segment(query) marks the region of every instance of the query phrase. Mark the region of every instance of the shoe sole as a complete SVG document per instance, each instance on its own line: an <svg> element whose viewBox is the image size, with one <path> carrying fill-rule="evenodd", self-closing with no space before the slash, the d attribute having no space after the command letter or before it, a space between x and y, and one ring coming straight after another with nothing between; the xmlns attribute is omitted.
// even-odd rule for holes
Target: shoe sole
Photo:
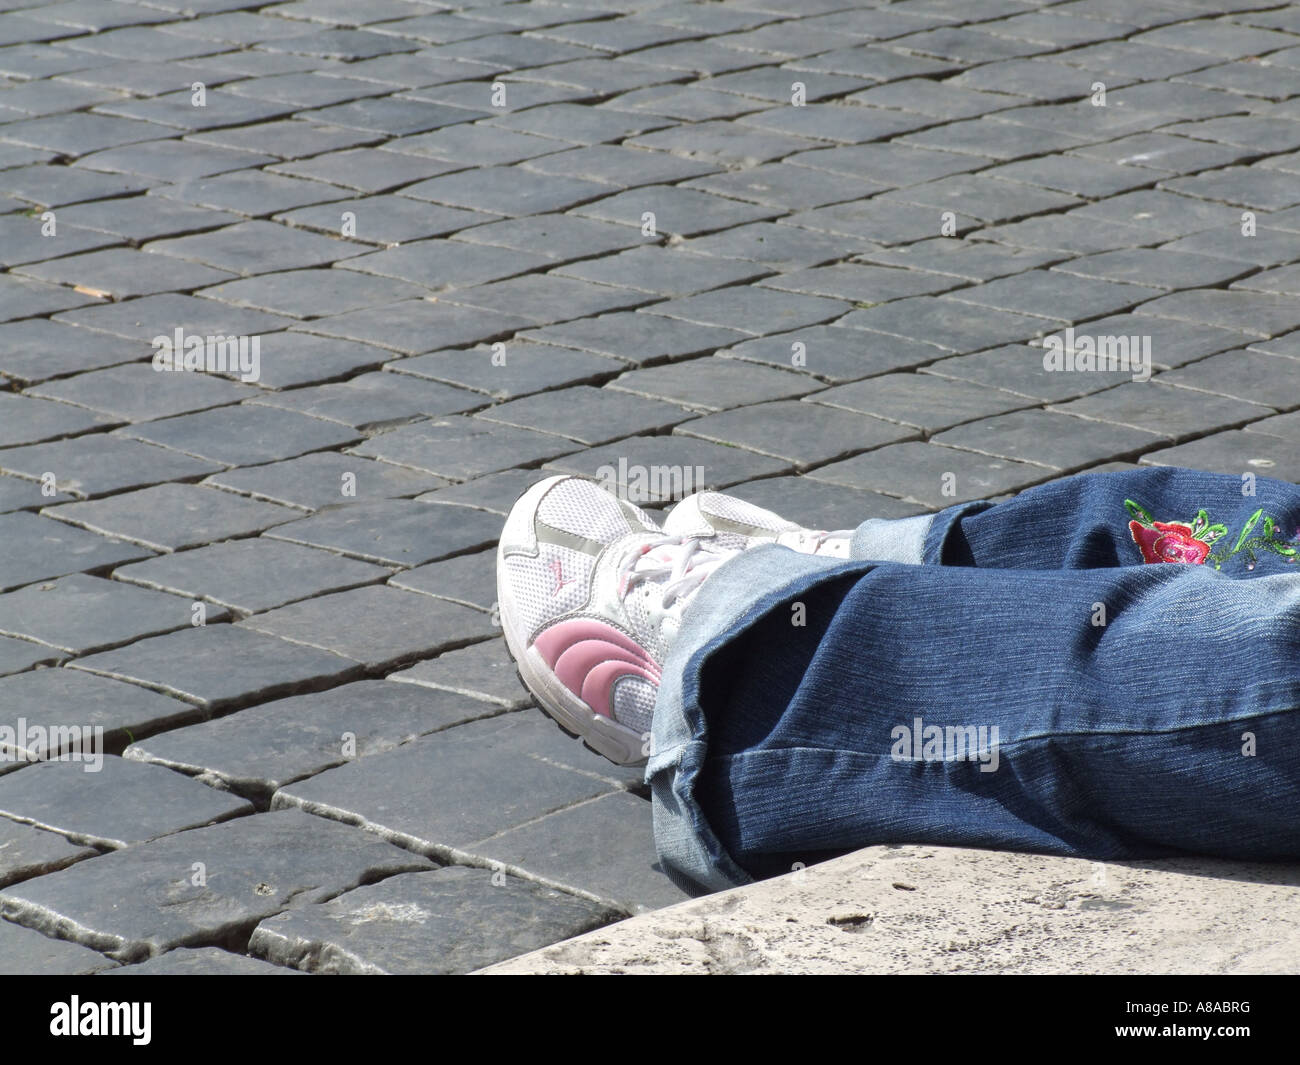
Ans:
<svg viewBox="0 0 1300 1065"><path fill-rule="evenodd" d="M513 597L504 581L503 555L498 545L497 556L497 583L499 616L506 645L523 686L531 693L541 709L566 732L581 739L594 752L621 766L644 765L647 760L648 735L643 735L595 711L562 684L535 648L521 646L511 632L517 628ZM541 489L548 482L540 482L521 495L516 505L531 492Z"/></svg>

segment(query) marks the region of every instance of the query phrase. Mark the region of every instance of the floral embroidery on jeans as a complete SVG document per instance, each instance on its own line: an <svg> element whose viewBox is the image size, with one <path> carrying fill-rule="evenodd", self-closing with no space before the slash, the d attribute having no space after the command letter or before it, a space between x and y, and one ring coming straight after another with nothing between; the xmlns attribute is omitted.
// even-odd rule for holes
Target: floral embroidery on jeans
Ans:
<svg viewBox="0 0 1300 1065"><path fill-rule="evenodd" d="M1156 522L1143 506L1126 498L1125 506L1131 518L1129 525L1130 534L1142 553L1144 563L1210 564L1217 570L1230 558L1242 553L1248 569L1253 569L1257 561L1257 551L1269 551L1294 563L1300 552L1300 528L1295 540L1282 540L1275 518L1263 515L1263 509L1256 510L1246 522L1231 549L1226 546L1227 527L1221 523L1210 524L1206 509L1200 509L1192 522Z"/></svg>

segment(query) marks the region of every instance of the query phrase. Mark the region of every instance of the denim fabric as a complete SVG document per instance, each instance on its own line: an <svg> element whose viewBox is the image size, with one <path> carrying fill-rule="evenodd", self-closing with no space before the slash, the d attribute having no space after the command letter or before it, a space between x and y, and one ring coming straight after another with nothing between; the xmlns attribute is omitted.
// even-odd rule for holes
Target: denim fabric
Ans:
<svg viewBox="0 0 1300 1065"><path fill-rule="evenodd" d="M700 590L669 657L655 714L650 779L660 859L675 881L693 892L717 890L870 844L907 842L992 847L1111 859L1193 853L1243 859L1296 859L1300 851L1300 564L1290 562L1300 514L1300 488L1261 478L1247 497L1240 479L1180 470L1155 469L1078 477L1033 489L1002 505L964 504L939 513L925 527L922 565L857 558L843 563L764 546L725 564ZM1201 564L1146 564L1129 522L1152 551L1205 557Z"/></svg>

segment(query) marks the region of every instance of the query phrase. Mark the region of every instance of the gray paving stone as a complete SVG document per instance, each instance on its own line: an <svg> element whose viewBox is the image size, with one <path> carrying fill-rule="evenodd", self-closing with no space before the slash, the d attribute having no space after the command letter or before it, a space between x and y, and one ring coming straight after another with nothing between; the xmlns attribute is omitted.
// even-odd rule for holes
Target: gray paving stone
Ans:
<svg viewBox="0 0 1300 1065"><path fill-rule="evenodd" d="M248 404L182 415L130 427L125 434L231 466L256 464L294 457L310 451L340 446L359 439L360 433L339 423L311 417L295 412Z"/></svg>
<svg viewBox="0 0 1300 1065"><path fill-rule="evenodd" d="M775 512L810 528L823 529L853 529L868 518L899 518L926 512L928 508L892 497L817 480L805 476L768 478L733 486L728 489L728 493Z"/></svg>
<svg viewBox="0 0 1300 1065"><path fill-rule="evenodd" d="M486 347L430 353L390 363L386 368L404 377L426 378L472 389L494 399L508 399L570 385L612 378L626 368L626 363L607 356L549 344L541 344L515 339L495 351Z"/></svg>
<svg viewBox="0 0 1300 1065"><path fill-rule="evenodd" d="M351 312L312 322L309 327L312 332L381 346L406 354L420 354L445 348L463 346L507 336L531 324L528 319L512 314L488 312L482 309L424 300L410 300Z"/></svg>
<svg viewBox="0 0 1300 1065"><path fill-rule="evenodd" d="M786 161L794 165L833 172L895 187L938 179L949 175L980 169L994 162L992 157L945 151L940 148L925 149L896 142L887 142L819 149L797 154Z"/></svg>
<svg viewBox="0 0 1300 1065"><path fill-rule="evenodd" d="M496 628L487 617L467 607L385 586L368 586L320 596L257 614L237 623L252 630L339 654L363 663L369 672L387 671L466 642L495 634Z"/></svg>
<svg viewBox="0 0 1300 1065"><path fill-rule="evenodd" d="M812 403L843 408L930 432L1030 405L1029 401L1010 393L928 374L902 373L881 376L832 388L808 398Z"/></svg>
<svg viewBox="0 0 1300 1065"><path fill-rule="evenodd" d="M1168 388L1163 381L1164 375L1159 375L1152 383L1134 382L1050 408L1059 412L1159 433L1175 440L1203 434L1207 431L1238 427L1267 416L1272 408L1225 397L1205 395L1188 389Z"/></svg>
<svg viewBox="0 0 1300 1065"><path fill-rule="evenodd" d="M937 509L961 502L983 499L1024 488L1047 479L1045 468L927 443L905 442L859 455L812 471L808 476L817 480L893 496Z"/></svg>
<svg viewBox="0 0 1300 1065"><path fill-rule="evenodd" d="M748 167L819 146L816 140L773 130L745 127L723 120L689 123L631 138L627 145L667 151L729 167Z"/></svg>
<svg viewBox="0 0 1300 1065"><path fill-rule="evenodd" d="M742 282L755 280L766 275L769 271L752 263L734 262L672 250L659 246L644 246L613 255L609 255L556 268L556 274L604 284L612 284L664 296L681 296Z"/></svg>
<svg viewBox="0 0 1300 1065"><path fill-rule="evenodd" d="M1300 361L1281 355L1249 350L1224 352L1159 375L1155 380L1164 384L1173 384L1202 393L1211 393L1284 409L1300 406Z"/></svg>
<svg viewBox="0 0 1300 1065"><path fill-rule="evenodd" d="M523 318L535 326L618 310L629 309L652 302L654 297L649 293L607 284L595 284L555 275L530 274L526 276L455 290L442 298L447 301Z"/></svg>
<svg viewBox="0 0 1300 1065"><path fill-rule="evenodd" d="M1161 243L1162 239L1156 231L1080 216L1074 212L1061 216L1046 216L1006 225L991 227L971 235L971 239L977 241L996 241L1018 248L1060 252L1059 259L1069 254L1081 255L1124 248Z"/></svg>
<svg viewBox="0 0 1300 1065"><path fill-rule="evenodd" d="M260 499L313 511L342 504L375 502L385 499L411 496L443 486L448 482L429 474L344 454L317 452L295 458L258 466L236 468L207 478L204 482Z"/></svg>
<svg viewBox="0 0 1300 1065"><path fill-rule="evenodd" d="M324 77L313 71L289 73L252 78L229 85L229 91L257 99L291 103L303 108L318 108L371 96L384 95L385 87L376 83L344 76Z"/></svg>
<svg viewBox="0 0 1300 1065"><path fill-rule="evenodd" d="M1247 472L1258 475L1293 481L1300 477L1300 444L1261 432L1229 430L1168 448L1154 448L1142 456L1140 464L1152 466L1177 466L1227 474L1236 478Z"/></svg>
<svg viewBox="0 0 1300 1065"><path fill-rule="evenodd" d="M249 817L168 837L111 854L5 890L0 896L0 913L42 931L63 932L125 961L136 961L177 947L232 943L243 938L252 923L294 906L309 905L376 878L429 867L428 861L343 825L325 824L295 810ZM200 877L193 872L196 861L207 875Z"/></svg>
<svg viewBox="0 0 1300 1065"><path fill-rule="evenodd" d="M764 289L752 286L737 286L658 303L647 312L655 315L680 319L702 325L711 325L756 335L761 335L835 320L852 309L850 303L815 296L795 295L777 298Z"/></svg>
<svg viewBox="0 0 1300 1065"><path fill-rule="evenodd" d="M1049 327L1045 320L994 308L984 308L938 297L915 297L848 313L839 323L846 327L887 334L927 343L948 351L963 353L1010 342L1024 341L1047 332Z"/></svg>
<svg viewBox="0 0 1300 1065"><path fill-rule="evenodd" d="M78 944L66 940L51 938L38 932L7 921L0 921L0 975L13 976L56 976L87 975L109 969L114 963L105 956Z"/></svg>
<svg viewBox="0 0 1300 1065"><path fill-rule="evenodd" d="M986 118L954 122L934 129L907 134L899 139L902 144L979 155L1007 161L1074 147L1086 139L1074 134L1034 128L1008 121Z"/></svg>
<svg viewBox="0 0 1300 1065"><path fill-rule="evenodd" d="M865 334L860 330L831 325L809 327L805 329L749 340L719 352L719 356L775 366L808 374L831 383L839 383L915 367L942 358L942 351L931 345L879 333Z"/></svg>
<svg viewBox="0 0 1300 1065"><path fill-rule="evenodd" d="M1032 463L1066 472L1083 469L1098 463L1137 455L1155 446L1161 438L1157 433L1125 426L1115 426L1104 433L1098 432L1096 424L1066 415L1038 410L1022 410L952 428L934 437L934 443L973 450L989 456Z"/></svg>
<svg viewBox="0 0 1300 1065"><path fill-rule="evenodd" d="M349 148L315 156L311 158L280 163L267 168L274 172L328 183L354 189L367 194L381 193L456 169L457 164L387 150L370 148Z"/></svg>
<svg viewBox="0 0 1300 1065"><path fill-rule="evenodd" d="M77 164L97 171L126 173L169 182L184 181L262 165L275 161L275 157L183 140L159 140L97 152L81 158Z"/></svg>
<svg viewBox="0 0 1300 1065"><path fill-rule="evenodd" d="M696 179L683 187L694 188L738 199L790 210L806 209L841 202L884 190L887 186L849 178L844 175L775 161L744 171L719 173Z"/></svg>
<svg viewBox="0 0 1300 1065"><path fill-rule="evenodd" d="M490 639L479 643L442 653L436 658L423 660L404 670L389 675L388 679L456 693L470 698L487 701L509 710L519 709L530 704L533 698L519 681L514 662L502 640ZM431 578L432 567L424 567L426 572L416 579L427 581ZM434 566L450 567L458 560L450 560ZM390 582L400 586L404 583L400 578Z"/></svg>
<svg viewBox="0 0 1300 1065"><path fill-rule="evenodd" d="M93 747L83 753L80 740L66 731L76 725L94 741L94 729L103 728L103 750L119 750L137 736L194 723L202 717L201 709L189 703L110 678L67 667L32 670L0 679L0 694L6 707L6 726L16 731L19 716L26 720L29 733L42 728L48 750L3 748L4 761L0 761L0 774L45 757L65 757L83 768L100 752ZM48 741L51 736L59 737L53 744ZM34 742L38 746L42 739L39 734Z"/></svg>
<svg viewBox="0 0 1300 1065"><path fill-rule="evenodd" d="M1300 323L1300 309L1292 298L1268 293L1254 293L1242 291L1199 290L1171 294L1143 305L1139 310L1140 314L1209 324L1250 333L1256 336L1269 337L1295 329Z"/></svg>
<svg viewBox="0 0 1300 1065"><path fill-rule="evenodd" d="M1300 294L1300 264L1268 270L1247 278L1228 287L1284 294Z"/></svg>
<svg viewBox="0 0 1300 1065"><path fill-rule="evenodd" d="M71 224L59 224L53 236L43 235L43 224L39 219L20 214L0 215L0 265L11 267L44 259L54 254L67 255L94 249L117 243L115 237Z"/></svg>
<svg viewBox="0 0 1300 1065"><path fill-rule="evenodd" d="M594 144L529 158L524 168L546 174L571 175L623 188L670 183L716 172L719 168L715 165L656 152L636 149L620 145Z"/></svg>
<svg viewBox="0 0 1300 1065"><path fill-rule="evenodd" d="M1058 372L1046 366L1044 349L1024 345L1008 345L975 354L949 357L924 367L923 373L989 387L1042 402L1061 402L1130 382L1141 369L1096 369L1086 372Z"/></svg>
<svg viewBox="0 0 1300 1065"><path fill-rule="evenodd" d="M73 668L172 694L197 706L204 717L244 705L327 686L358 676L360 664L350 659L227 624L213 624L141 640L129 646L78 659Z"/></svg>
<svg viewBox="0 0 1300 1065"><path fill-rule="evenodd" d="M366 680L319 692L276 700L229 715L160 734L127 747L124 758L165 766L249 798L264 807L277 789L334 767L390 750L423 735L501 712L499 707L459 695L385 681Z"/></svg>
<svg viewBox="0 0 1300 1065"><path fill-rule="evenodd" d="M348 507L326 510L312 517L279 527L268 534L272 538L321 547L387 565L410 567L483 547L498 540L501 524L498 518L484 513L468 513L465 508L452 509L434 504L407 500L387 500L375 503L358 503Z"/></svg>
<svg viewBox="0 0 1300 1065"><path fill-rule="evenodd" d="M1260 266L1272 266L1290 262L1295 256L1296 234L1292 231L1269 227L1258 228L1252 236L1244 236L1240 223L1229 226L1206 230L1162 245L1162 250L1201 254L1220 257L1233 263L1254 264Z"/></svg>
<svg viewBox="0 0 1300 1065"><path fill-rule="evenodd" d="M1066 155L1088 159L1098 159L1123 165L1177 174L1187 173L1229 164L1243 157L1244 153L1239 149L1162 132L1136 133L1120 139L1099 144L1079 146L1070 150Z"/></svg>
<svg viewBox="0 0 1300 1065"><path fill-rule="evenodd" d="M169 136L172 130L151 121L138 121L130 116L115 116L85 112L72 112L7 123L4 132L5 139L20 144L53 151L61 155L75 157L118 146L139 143ZM71 180L76 184L69 185L67 175L59 175L54 189L99 189L112 188L140 190L149 183L96 177L74 172L78 175ZM98 197L67 191L54 191L55 200L44 204L50 206Z"/></svg>
<svg viewBox="0 0 1300 1065"><path fill-rule="evenodd" d="M916 432L897 424L837 409L828 410L797 401L779 401L725 411L679 425L673 432L727 446L745 448L789 462L799 468L834 460L874 447L918 436Z"/></svg>
<svg viewBox="0 0 1300 1065"><path fill-rule="evenodd" d="M403 188L402 195L477 211L514 216L566 209L609 193L606 186L581 179L556 175L542 175L517 167L504 166L482 168L438 177Z"/></svg>
<svg viewBox="0 0 1300 1065"><path fill-rule="evenodd" d="M1211 287L1249 273L1250 267L1219 258L1165 249L1134 248L1086 256L1059 264L1052 269L1058 272L1115 282L1125 282L1170 289Z"/></svg>
<svg viewBox="0 0 1300 1065"><path fill-rule="evenodd" d="M119 303L104 304L58 315L56 320L88 329L149 344L159 334L168 335L179 325L189 335L259 335L289 326L294 320L257 311L234 308L215 302L177 294L161 294ZM99 338L87 339L89 343L99 342Z"/></svg>
<svg viewBox="0 0 1300 1065"><path fill-rule="evenodd" d="M493 222L498 216L431 204L395 194L340 200L332 203L304 208L275 215L275 220L332 235L341 232L345 217L349 227L349 239L391 247L423 238L434 237Z"/></svg>
<svg viewBox="0 0 1300 1065"><path fill-rule="evenodd" d="M271 503L249 499L200 485L168 483L90 501L69 503L45 508L43 514L102 535L133 541L156 551L168 552L234 536L249 535L299 517L301 512Z"/></svg>
<svg viewBox="0 0 1300 1065"><path fill-rule="evenodd" d="M251 803L197 783L167 769L128 761L110 754L94 772L77 763L53 761L36 764L26 772L9 774L0 780L0 814L15 821L62 834L74 843L113 849L254 813Z"/></svg>
<svg viewBox="0 0 1300 1065"><path fill-rule="evenodd" d="M790 472L790 464L751 452L678 436L656 436L631 438L546 463L545 469L610 480L622 496L635 503L651 505L681 498L690 492L724 488L731 484L767 475Z"/></svg>
<svg viewBox="0 0 1300 1065"><path fill-rule="evenodd" d="M99 105L99 110L106 115L120 116L121 120L137 120L130 124L158 129L169 127L189 131L196 131L239 126L285 117L295 109L291 104L250 99L221 89L208 90L207 105L201 108L193 107L190 87L177 92L162 94L150 98L123 103L110 103ZM143 133L137 132L123 138L120 133L115 142L144 139Z"/></svg>
<svg viewBox="0 0 1300 1065"><path fill-rule="evenodd" d="M265 275L216 285L199 292L202 297L300 318L311 318L424 295L424 289L393 279L375 277L342 270L312 269Z"/></svg>
<svg viewBox="0 0 1300 1065"><path fill-rule="evenodd" d="M493 166L513 163L562 150L563 145L552 139L511 132L497 127L476 124L444 127L429 133L396 139L384 145L386 150L454 161L466 166Z"/></svg>
<svg viewBox="0 0 1300 1065"><path fill-rule="evenodd" d="M32 396L0 392L0 445L7 446L50 440L117 424L115 419L70 405Z"/></svg>
<svg viewBox="0 0 1300 1065"><path fill-rule="evenodd" d="M75 574L53 581L33 584L0 596L0 633L38 642L74 656L116 647L142 637L157 635L188 626L191 622L190 601L84 574ZM210 613L209 620L224 620L225 610Z"/></svg>
<svg viewBox="0 0 1300 1065"><path fill-rule="evenodd" d="M5 819L0 821L0 887L22 880L47 874L97 854L95 850L74 845L62 836ZM0 957L6 957L6 949L0 946ZM3 971L4 962L0 962L0 971Z"/></svg>
<svg viewBox="0 0 1300 1065"><path fill-rule="evenodd" d="M248 221L212 232L152 242L146 246L146 251L201 262L233 273L249 276L322 265L351 258L369 250L365 245L290 228L266 221ZM269 214L282 208L276 207L263 212Z"/></svg>
<svg viewBox="0 0 1300 1065"><path fill-rule="evenodd" d="M48 518L25 512L0 514L0 541L7 545L0 557L0 591L76 572L87 572L124 562L148 557L152 552L135 544L99 536Z"/></svg>
<svg viewBox="0 0 1300 1065"><path fill-rule="evenodd" d="M688 240L680 246L685 250L699 254L757 262L777 269L792 270L838 260L845 257L844 238L774 223L756 223Z"/></svg>
<svg viewBox="0 0 1300 1065"><path fill-rule="evenodd" d="M1002 180L1000 175L980 174L959 174L883 193L879 201L922 205L957 212L959 220L967 215L985 222L1004 222L1084 203L1079 196L1049 188L1041 188L1021 182Z"/></svg>
<svg viewBox="0 0 1300 1065"><path fill-rule="evenodd" d="M98 297L79 293L74 290L55 285L13 275L2 275L0 279L0 321L8 321L45 315L98 302Z"/></svg>
<svg viewBox="0 0 1300 1065"><path fill-rule="evenodd" d="M1293 206L1300 201L1295 182L1287 173L1252 167L1229 167L1224 169L1162 182L1162 187L1186 195L1266 210L1274 210Z"/></svg>
<svg viewBox="0 0 1300 1065"><path fill-rule="evenodd" d="M1251 349L1273 354L1285 355L1292 357L1300 357L1300 330L1262 342L1256 341L1250 344Z"/></svg>
<svg viewBox="0 0 1300 1065"><path fill-rule="evenodd" d="M211 129L190 134L187 138L194 141L265 153L285 159L303 158L376 140L375 135L356 130L346 130L321 124L298 120L275 120L229 129ZM230 53L244 56L255 55L262 59L273 58L257 53Z"/></svg>
<svg viewBox="0 0 1300 1065"><path fill-rule="evenodd" d="M1036 270L1012 277L1006 277L947 294L944 299L1065 322L1072 322L1131 309L1149 299L1162 295L1162 290L1134 283L1119 284L1089 278L1075 277L1052 271Z"/></svg>
<svg viewBox="0 0 1300 1065"><path fill-rule="evenodd" d="M250 949L276 963L319 974L461 974L594 929L622 916L610 907L513 877L497 877L489 870L450 865L434 872L406 874L350 891L326 904L293 910L262 922L253 932Z"/></svg>
<svg viewBox="0 0 1300 1065"><path fill-rule="evenodd" d="M783 290L830 297L853 302L857 305L872 305L893 299L932 294L956 288L963 283L957 278L894 268L855 263L841 263L786 273L768 279L761 285Z"/></svg>
<svg viewBox="0 0 1300 1065"><path fill-rule="evenodd" d="M480 395L443 384L393 373L362 374L344 383L327 384L280 393L266 393L251 402L285 410L295 410L313 417L367 430L408 422L422 417L458 413L482 406L485 399Z"/></svg>
<svg viewBox="0 0 1300 1065"><path fill-rule="evenodd" d="M398 573L387 582L396 587L458 602L489 613L495 600L495 553L491 550L455 557ZM518 491L509 497L512 503L526 486L521 484ZM530 470L526 479L530 482L540 478ZM428 501L438 501L439 492L429 494ZM500 505L503 509L511 504L503 501ZM469 486L477 486L480 482L469 482Z"/></svg>
<svg viewBox="0 0 1300 1065"><path fill-rule="evenodd" d="M36 643L26 640L0 636L0 676L22 672L38 666L42 667L58 665L66 658L66 654L47 645ZM0 602L5 597L0 596Z"/></svg>
<svg viewBox="0 0 1300 1065"><path fill-rule="evenodd" d="M270 975L302 975L296 970L285 968L218 948L204 947L190 949L178 948L141 963L119 966L106 970L104 975L135 975L155 977L186 976L247 976Z"/></svg>
<svg viewBox="0 0 1300 1065"><path fill-rule="evenodd" d="M519 496L540 477L536 470L510 469L478 477L464 483L436 490L418 497L418 501L442 502L490 511L503 517L507 514Z"/></svg>
<svg viewBox="0 0 1300 1065"><path fill-rule="evenodd" d="M82 415L97 418L100 424L112 424L125 421L144 421L233 404L258 392L254 386L199 372L159 372L148 362L136 362L102 369L43 383L31 389L31 394L88 409ZM96 341L88 336L83 342L92 344ZM41 439L35 434L27 439Z"/></svg>
<svg viewBox="0 0 1300 1065"><path fill-rule="evenodd" d="M285 332L263 334L261 345L262 362L260 383L265 387L279 389L338 379L365 370L377 370L394 355L391 351L332 337L316 336L310 333Z"/></svg>
<svg viewBox="0 0 1300 1065"><path fill-rule="evenodd" d="M1254 338L1248 333L1169 318L1152 318L1140 313L1114 316L1088 322L1086 328L1075 329L1077 334L1151 337L1152 361L1156 367L1172 367L1195 361L1207 355L1250 344Z"/></svg>
<svg viewBox="0 0 1300 1065"><path fill-rule="evenodd" d="M71 492L82 498L174 480L188 480L216 470L218 466L177 452L105 434L89 434L67 440L0 450L0 469L38 480L52 473L62 499L72 499ZM43 497L38 490L36 496L43 506L58 501Z"/></svg>
<svg viewBox="0 0 1300 1065"><path fill-rule="evenodd" d="M433 473L454 480L461 480L554 457L576 449L573 443L549 434L494 424L481 419L464 417L446 417L408 425L372 438L355 449L354 453Z"/></svg>
<svg viewBox="0 0 1300 1065"><path fill-rule="evenodd" d="M1222 204L1216 204L1161 190L1139 190L1094 203L1073 212L1076 217L1103 220L1154 231L1165 241L1219 226L1239 223L1239 210Z"/></svg>
<svg viewBox="0 0 1300 1065"><path fill-rule="evenodd" d="M548 813L616 789L616 783L605 774L607 763L571 740L537 712L519 712L465 724L411 741L392 751L356 761L278 790L272 802L272 810L294 806L315 814L356 825L417 852L443 858L477 840L513 828Z"/></svg>
<svg viewBox="0 0 1300 1065"><path fill-rule="evenodd" d="M770 400L792 398L815 390L819 386L805 375L781 372L775 368L714 356L668 365L629 371L610 384L608 388L676 403L696 410L717 411Z"/></svg>
<svg viewBox="0 0 1300 1065"><path fill-rule="evenodd" d="M623 910L634 913L682 902L688 896L668 879L658 861L652 833L650 805L645 799L620 791L580 804L468 847L474 853L512 868L520 868L549 882L588 892L613 901Z"/></svg>
<svg viewBox="0 0 1300 1065"><path fill-rule="evenodd" d="M675 405L628 395L614 390L580 385L509 401L490 408L478 415L484 419L512 426L556 434L590 445L600 444L626 435L663 431L692 416L686 409Z"/></svg>
<svg viewBox="0 0 1300 1065"><path fill-rule="evenodd" d="M747 334L737 329L706 325L644 313L631 312L599 316L582 320L548 326L522 333L521 339L571 347L643 365L709 352L746 338Z"/></svg>
<svg viewBox="0 0 1300 1065"><path fill-rule="evenodd" d="M944 219L945 213L953 213L942 207L921 207L878 199L839 204L799 212L785 219L792 225L839 236L842 240L849 238L856 242L870 242L887 245L913 242L939 236L949 220L956 226L955 234L963 236L978 226L978 220L967 214L956 214L953 220ZM851 251L864 251L869 249L855 245ZM836 258L843 258L843 250Z"/></svg>
<svg viewBox="0 0 1300 1065"><path fill-rule="evenodd" d="M41 484L35 481L22 480L16 477L0 475L0 513L25 509L33 509L61 501L69 501L74 497L62 492L56 492L54 496L47 495Z"/></svg>
<svg viewBox="0 0 1300 1065"><path fill-rule="evenodd" d="M866 252L860 258L873 263L880 263L913 271L928 271L970 281L986 281L1047 265L1068 257L1064 254L1020 247L1011 247L989 242L969 243L949 238L934 238L916 244Z"/></svg>
<svg viewBox="0 0 1300 1065"><path fill-rule="evenodd" d="M1154 184L1158 176L1145 169L1109 163L1100 159L1091 159L1086 167L1081 167L1077 160L1066 155L1054 155L1007 164L984 171L986 176L1025 185L1040 186L1079 196L1099 198Z"/></svg>
<svg viewBox="0 0 1300 1065"><path fill-rule="evenodd" d="M644 215L648 212L654 215L655 231L682 237L689 237L771 218L781 213L776 209L738 202L695 189L663 185L633 189L575 209L579 215L642 229L645 224Z"/></svg>
<svg viewBox="0 0 1300 1065"><path fill-rule="evenodd" d="M463 229L455 235L455 240L510 249L531 255L540 255L553 262L565 262L640 245L646 240L638 232L626 227L569 214L549 213L520 218L500 220Z"/></svg>
<svg viewBox="0 0 1300 1065"><path fill-rule="evenodd" d="M177 623L166 628L180 628L190 623L190 602L200 599L245 614L279 607L294 601L382 580L388 572L385 568L299 545L257 537L226 543L214 543L116 569L117 587L134 589L124 581L188 598L178 601ZM207 621L227 619L226 609L208 610ZM4 625L4 600L10 597L0 597L0 626ZM166 631L164 627L155 626L154 632Z"/></svg>

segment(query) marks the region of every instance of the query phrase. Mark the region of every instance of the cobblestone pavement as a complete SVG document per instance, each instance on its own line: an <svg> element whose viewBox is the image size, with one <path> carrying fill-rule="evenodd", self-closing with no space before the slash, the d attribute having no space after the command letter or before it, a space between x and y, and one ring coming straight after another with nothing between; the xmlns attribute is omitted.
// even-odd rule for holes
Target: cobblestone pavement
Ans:
<svg viewBox="0 0 1300 1065"><path fill-rule="evenodd" d="M468 971L682 897L655 868L647 796L637 771L614 769L532 710L498 639L491 550L510 502L542 470L599 472L666 496L708 483L827 528L1009 493L1080 470L1163 463L1300 480L1300 6L1248 0L903 0L899 3L641 0L300 0L263 6L243 0L0 0L0 731L0 972ZM42 748L75 754L81 729L103 728L104 761L29 761ZM1095 339L1120 365L1098 371L1084 358ZM1061 338L1064 369L1049 371L1042 337Z"/></svg>

